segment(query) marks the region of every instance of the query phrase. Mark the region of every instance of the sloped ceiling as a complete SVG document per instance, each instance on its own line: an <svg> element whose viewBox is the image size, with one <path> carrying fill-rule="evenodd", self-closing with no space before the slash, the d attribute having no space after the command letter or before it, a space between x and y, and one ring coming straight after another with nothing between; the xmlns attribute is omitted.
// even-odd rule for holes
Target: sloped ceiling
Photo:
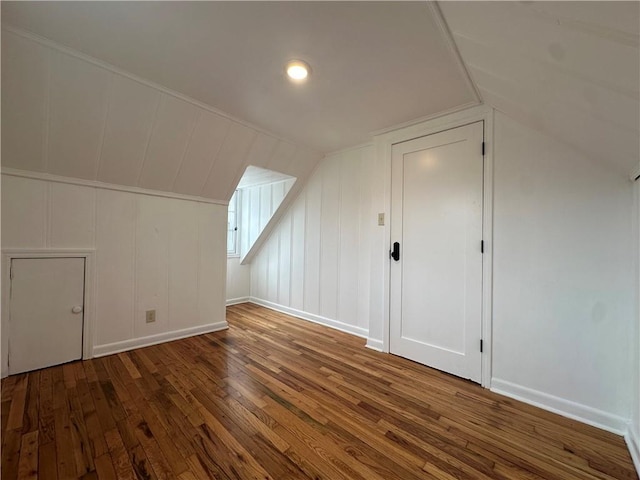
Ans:
<svg viewBox="0 0 640 480"><path fill-rule="evenodd" d="M322 156L319 152L278 138L268 133L231 119L203 105L118 72L20 33L4 28L2 34L2 164L6 167L106 183L200 197L227 202L247 165L269 168L305 180Z"/></svg>
<svg viewBox="0 0 640 480"><path fill-rule="evenodd" d="M568 143L593 158L606 162L628 175L639 161L640 127L640 53L639 48L640 2L441 2L440 7L465 64L485 103L530 126Z"/></svg>
<svg viewBox="0 0 640 480"><path fill-rule="evenodd" d="M2 166L228 201L246 166L255 165L299 178L294 188L300 188L324 152L370 140L370 132L477 103L476 87L485 103L627 173L638 163L639 125L639 2L440 2L444 20L429 2L2 2ZM296 56L310 62L314 71L307 85L292 85L283 78L283 62ZM470 83L456 47L476 86Z"/></svg>
<svg viewBox="0 0 640 480"><path fill-rule="evenodd" d="M324 153L369 141L371 132L477 102L476 94L441 28L439 14L427 2L10 2L2 1L2 22L37 34L197 100L282 137ZM304 60L311 64L312 74L306 85L293 85L284 79L284 64L293 57Z"/></svg>

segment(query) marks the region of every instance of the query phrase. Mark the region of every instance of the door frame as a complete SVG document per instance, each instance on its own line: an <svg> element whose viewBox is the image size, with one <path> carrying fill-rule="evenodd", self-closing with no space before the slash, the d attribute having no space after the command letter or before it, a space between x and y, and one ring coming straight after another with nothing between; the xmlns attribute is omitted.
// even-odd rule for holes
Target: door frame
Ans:
<svg viewBox="0 0 640 480"><path fill-rule="evenodd" d="M484 245L484 253L482 261L482 299L481 328L483 344L481 385L486 388L491 388L492 364L492 346L493 240L493 213L494 137L493 133L494 111L491 107L481 105L375 136L376 163L381 176L376 180L384 192L381 202L374 205L378 212L386 212L387 221L385 222L382 242L376 242L384 251L378 250L376 264L371 266L381 271L383 280L382 291L382 341L381 350L390 354L390 261L388 255L391 245L391 184L392 150L393 145L480 121L484 121L484 137L485 147L483 181L483 214L482 225ZM376 298L377 288L372 285L372 298ZM368 344L375 348L376 340L370 340Z"/></svg>
<svg viewBox="0 0 640 480"><path fill-rule="evenodd" d="M11 263L13 259L36 259L59 258L84 258L84 264L83 336L82 355L83 360L92 358L94 325L94 319L95 313L94 309L95 259L95 249L32 249L27 248L23 249L2 249L2 306L1 310L2 318L2 343L0 347L1 365L1 378L8 376L9 343L10 301L10 287L11 283L10 274Z"/></svg>

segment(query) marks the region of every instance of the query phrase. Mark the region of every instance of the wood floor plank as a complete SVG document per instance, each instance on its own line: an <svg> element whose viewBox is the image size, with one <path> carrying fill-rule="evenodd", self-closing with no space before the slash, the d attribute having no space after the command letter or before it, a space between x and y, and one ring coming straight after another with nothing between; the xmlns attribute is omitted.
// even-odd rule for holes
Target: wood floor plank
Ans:
<svg viewBox="0 0 640 480"><path fill-rule="evenodd" d="M58 477L57 472L57 461L56 446L55 442L44 443L39 445L38 458L38 476L39 480L57 480Z"/></svg>
<svg viewBox="0 0 640 480"><path fill-rule="evenodd" d="M18 473L18 478L26 480L38 478L38 430L34 430L21 436L22 437Z"/></svg>
<svg viewBox="0 0 640 480"><path fill-rule="evenodd" d="M160 479L395 480L450 479L507 480L639 480L621 437L487 391L477 385L395 356L366 349L362 339L248 303L227 308L230 329L113 355L9 377L2 380L2 479L101 479L150 480Z"/></svg>

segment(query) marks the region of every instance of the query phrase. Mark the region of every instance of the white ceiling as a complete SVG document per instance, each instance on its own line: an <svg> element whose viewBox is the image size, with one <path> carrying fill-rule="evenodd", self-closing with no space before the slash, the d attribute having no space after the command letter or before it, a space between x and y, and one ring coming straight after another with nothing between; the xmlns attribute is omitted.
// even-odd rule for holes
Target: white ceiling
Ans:
<svg viewBox="0 0 640 480"><path fill-rule="evenodd" d="M228 118L198 104L147 83L141 82L18 31L5 28L2 33L2 165L9 168L207 198L224 202L228 201L248 164L295 176L303 183L323 155L313 150L288 142Z"/></svg>
<svg viewBox="0 0 640 480"><path fill-rule="evenodd" d="M250 165L245 170L237 186L238 189L247 188L294 179L294 177L279 172Z"/></svg>
<svg viewBox="0 0 640 480"><path fill-rule="evenodd" d="M628 175L639 161L640 130L640 52L639 48L640 2L571 2L441 2L440 6L464 62L485 103L530 126L577 148L589 157L605 163Z"/></svg>
<svg viewBox="0 0 640 480"><path fill-rule="evenodd" d="M2 21L32 32L205 103L230 115L317 150L327 152L368 141L373 131L477 102L474 91L438 23L437 9L425 2L8 2L2 1ZM312 75L305 85L294 85L284 79L283 64L292 57L306 60L312 67Z"/></svg>

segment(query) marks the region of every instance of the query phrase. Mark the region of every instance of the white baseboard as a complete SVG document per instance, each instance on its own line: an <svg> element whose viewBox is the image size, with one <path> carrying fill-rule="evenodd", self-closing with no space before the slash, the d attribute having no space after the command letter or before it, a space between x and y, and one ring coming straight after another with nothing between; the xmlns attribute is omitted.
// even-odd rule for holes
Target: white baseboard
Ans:
<svg viewBox="0 0 640 480"><path fill-rule="evenodd" d="M529 388L522 386L503 380L492 378L490 390L494 392L558 414L622 436L627 432L628 419L623 418L613 414Z"/></svg>
<svg viewBox="0 0 640 480"><path fill-rule="evenodd" d="M8 377L8 369L2 369L1 373L0 374L0 378L4 378Z"/></svg>
<svg viewBox="0 0 640 480"><path fill-rule="evenodd" d="M250 301L250 297L246 296L244 297L240 297L226 300L226 306L236 305L237 304L246 303Z"/></svg>
<svg viewBox="0 0 640 480"><path fill-rule="evenodd" d="M317 315L302 311L278 304L254 297L250 297L249 301L261 306L309 321L333 328L340 331L358 336L360 337L367 338L368 334L367 330L363 328L347 324L342 322Z"/></svg>
<svg viewBox="0 0 640 480"><path fill-rule="evenodd" d="M139 348L198 335L223 330L228 328L228 323L225 321L216 323L194 327L138 338L102 345L94 346L93 351L93 357L100 357Z"/></svg>
<svg viewBox="0 0 640 480"><path fill-rule="evenodd" d="M625 439L637 473L640 477L640 439L637 435L635 431L630 424L629 424Z"/></svg>
<svg viewBox="0 0 640 480"><path fill-rule="evenodd" d="M368 338L367 340L366 347L371 349L374 350L381 352L383 351L383 341L378 339Z"/></svg>

